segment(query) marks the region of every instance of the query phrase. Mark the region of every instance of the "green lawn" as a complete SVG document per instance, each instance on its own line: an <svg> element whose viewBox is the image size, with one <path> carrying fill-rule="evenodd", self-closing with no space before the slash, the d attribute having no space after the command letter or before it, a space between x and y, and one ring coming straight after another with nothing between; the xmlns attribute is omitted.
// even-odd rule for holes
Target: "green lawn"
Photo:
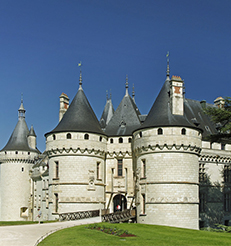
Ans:
<svg viewBox="0 0 231 246"><path fill-rule="evenodd" d="M80 245L104 246L113 245L152 245L177 246L181 245L185 246L190 245L196 245L211 246L215 245L219 246L224 245L231 245L231 233L223 233L203 231L192 230L161 226L138 224L114 224L100 223L100 225L107 225L109 228L114 226L120 229L128 230L131 233L136 235L138 237L131 237L121 238L117 236L107 234L100 231L94 230L86 229L87 225L83 225L70 228L62 230L50 235L43 241L38 246L65 246L69 245L73 246Z"/></svg>

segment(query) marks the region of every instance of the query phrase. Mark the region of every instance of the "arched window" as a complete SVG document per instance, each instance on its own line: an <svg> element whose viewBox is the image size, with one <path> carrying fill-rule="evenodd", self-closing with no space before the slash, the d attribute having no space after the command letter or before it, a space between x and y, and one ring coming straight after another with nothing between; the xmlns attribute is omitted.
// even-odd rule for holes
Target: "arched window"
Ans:
<svg viewBox="0 0 231 246"><path fill-rule="evenodd" d="M99 139L99 141L102 141L102 136L100 136Z"/></svg>
<svg viewBox="0 0 231 246"><path fill-rule="evenodd" d="M69 132L66 136L67 139L71 139L71 134Z"/></svg>
<svg viewBox="0 0 231 246"><path fill-rule="evenodd" d="M132 138L128 138L128 142L131 143L132 142Z"/></svg>
<svg viewBox="0 0 231 246"><path fill-rule="evenodd" d="M53 133L53 140L56 140L56 137Z"/></svg>
<svg viewBox="0 0 231 246"><path fill-rule="evenodd" d="M121 136L119 139L119 143L123 143L123 138Z"/></svg>
<svg viewBox="0 0 231 246"><path fill-rule="evenodd" d="M186 129L184 128L182 128L181 133L182 135L186 135Z"/></svg>
<svg viewBox="0 0 231 246"><path fill-rule="evenodd" d="M111 137L110 142L111 143L113 143L113 139Z"/></svg>
<svg viewBox="0 0 231 246"><path fill-rule="evenodd" d="M89 138L89 134L85 134L84 137L85 140L88 140Z"/></svg>
<svg viewBox="0 0 231 246"><path fill-rule="evenodd" d="M158 135L162 135L163 133L163 129L161 128L159 128L157 132L158 132Z"/></svg>
<svg viewBox="0 0 231 246"><path fill-rule="evenodd" d="M139 132L139 135L141 139L142 137L142 132Z"/></svg>

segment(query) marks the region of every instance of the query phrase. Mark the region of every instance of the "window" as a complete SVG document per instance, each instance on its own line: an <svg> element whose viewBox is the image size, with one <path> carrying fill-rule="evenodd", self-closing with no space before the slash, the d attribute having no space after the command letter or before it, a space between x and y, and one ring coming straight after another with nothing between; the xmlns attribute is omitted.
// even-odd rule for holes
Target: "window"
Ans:
<svg viewBox="0 0 231 246"><path fill-rule="evenodd" d="M142 177L145 178L146 176L146 161L144 158L142 161Z"/></svg>
<svg viewBox="0 0 231 246"><path fill-rule="evenodd" d="M231 169L229 165L225 165L224 168L223 173L224 171L224 183L231 183Z"/></svg>
<svg viewBox="0 0 231 246"><path fill-rule="evenodd" d="M118 159L118 167L117 165L118 172L118 176L123 176L123 160L122 159Z"/></svg>
<svg viewBox="0 0 231 246"><path fill-rule="evenodd" d="M59 178L59 163L57 160L55 163L55 178Z"/></svg>
<svg viewBox="0 0 231 246"><path fill-rule="evenodd" d="M231 211L230 204L231 204L230 201L230 197L231 199L230 193L225 193L224 196L224 208L225 212L230 212Z"/></svg>
<svg viewBox="0 0 231 246"><path fill-rule="evenodd" d="M71 139L71 134L69 132L66 136L67 139Z"/></svg>
<svg viewBox="0 0 231 246"><path fill-rule="evenodd" d="M205 212L206 198L206 194L205 193L201 193L200 191L199 196L199 212Z"/></svg>
<svg viewBox="0 0 231 246"><path fill-rule="evenodd" d="M111 143L113 143L113 139L111 137L110 142Z"/></svg>
<svg viewBox="0 0 231 246"><path fill-rule="evenodd" d="M28 207L21 207L20 210L20 216L23 217L28 217Z"/></svg>
<svg viewBox="0 0 231 246"><path fill-rule="evenodd" d="M84 137L85 140L88 140L89 138L89 134L85 134Z"/></svg>
<svg viewBox="0 0 231 246"><path fill-rule="evenodd" d="M97 168L96 166L97 170L96 171L97 179L100 179L100 162L97 162Z"/></svg>
<svg viewBox="0 0 231 246"><path fill-rule="evenodd" d="M24 167L23 166L21 170L22 170L23 173L24 171Z"/></svg>
<svg viewBox="0 0 231 246"><path fill-rule="evenodd" d="M227 144L221 143L221 150L225 150L225 145Z"/></svg>
<svg viewBox="0 0 231 246"><path fill-rule="evenodd" d="M56 135L53 134L53 140L56 140Z"/></svg>
<svg viewBox="0 0 231 246"><path fill-rule="evenodd" d="M142 214L145 214L146 213L145 208L145 194L142 194Z"/></svg>
<svg viewBox="0 0 231 246"><path fill-rule="evenodd" d="M157 132L159 134L157 135L162 135L163 133L163 129L161 128L159 128Z"/></svg>
<svg viewBox="0 0 231 246"><path fill-rule="evenodd" d="M131 143L132 142L132 138L128 138L128 142Z"/></svg>
<svg viewBox="0 0 231 246"><path fill-rule="evenodd" d="M139 135L141 139L142 137L142 132L139 132Z"/></svg>
<svg viewBox="0 0 231 246"><path fill-rule="evenodd" d="M100 143L102 140L102 136L100 136L99 139Z"/></svg>
<svg viewBox="0 0 231 246"><path fill-rule="evenodd" d="M18 154L18 151L15 151L15 154Z"/></svg>
<svg viewBox="0 0 231 246"><path fill-rule="evenodd" d="M120 137L119 139L119 143L123 143L123 138Z"/></svg>
<svg viewBox="0 0 231 246"><path fill-rule="evenodd" d="M58 212L58 194L57 193L53 194L55 195L55 207L54 208L55 212Z"/></svg>
<svg viewBox="0 0 231 246"><path fill-rule="evenodd" d="M30 155L30 152L28 152L28 155Z"/></svg>
<svg viewBox="0 0 231 246"><path fill-rule="evenodd" d="M182 128L181 133L182 135L186 135L186 129L184 128Z"/></svg>

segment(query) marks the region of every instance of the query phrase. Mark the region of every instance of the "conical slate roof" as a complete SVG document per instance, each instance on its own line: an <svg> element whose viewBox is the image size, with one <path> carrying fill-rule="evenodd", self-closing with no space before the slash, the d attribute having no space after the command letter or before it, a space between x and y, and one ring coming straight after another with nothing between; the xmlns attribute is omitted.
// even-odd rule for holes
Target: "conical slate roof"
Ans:
<svg viewBox="0 0 231 246"><path fill-rule="evenodd" d="M105 135L101 128L98 120L83 91L81 84L80 85L79 89L68 109L59 123L55 129L50 132L45 134L45 136L46 136L50 134L64 132L89 132L94 133L101 134Z"/></svg>
<svg viewBox="0 0 231 246"><path fill-rule="evenodd" d="M36 137L36 136L33 125L32 124L30 131L29 132L29 136L33 136Z"/></svg>
<svg viewBox="0 0 231 246"><path fill-rule="evenodd" d="M107 101L103 112L100 120L100 124L102 128L105 128L106 126L109 122L113 115L115 111L114 112L114 107L113 107L111 98L107 98Z"/></svg>
<svg viewBox="0 0 231 246"><path fill-rule="evenodd" d="M161 90L152 107L146 119L142 125L140 129L147 128L155 127L174 126L180 126L185 127L196 128L196 126L187 118L186 114L182 115L176 115L172 114L170 106L170 82L168 76ZM185 109L185 104L184 107Z"/></svg>
<svg viewBox="0 0 231 246"><path fill-rule="evenodd" d="M23 106L23 103L21 103L21 105L18 111L19 112L19 116L17 124L8 142L4 148L0 151L31 151L40 152L36 149L33 149L29 147L28 142L28 138L29 132L28 127L25 120L25 110Z"/></svg>
<svg viewBox="0 0 231 246"><path fill-rule="evenodd" d="M127 87L126 89L126 93L111 119L106 127L105 132L108 136L119 136L124 135L128 136L131 135L134 130L138 128L141 124L139 118L140 113L136 105L133 100L128 93Z"/></svg>

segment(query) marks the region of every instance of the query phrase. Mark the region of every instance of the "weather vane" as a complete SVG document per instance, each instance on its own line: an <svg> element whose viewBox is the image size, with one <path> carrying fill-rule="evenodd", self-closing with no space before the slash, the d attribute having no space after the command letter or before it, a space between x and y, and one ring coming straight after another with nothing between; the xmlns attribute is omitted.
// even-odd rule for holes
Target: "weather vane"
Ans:
<svg viewBox="0 0 231 246"><path fill-rule="evenodd" d="M82 62L81 61L78 63L78 67L80 67L80 71L81 73Z"/></svg>

